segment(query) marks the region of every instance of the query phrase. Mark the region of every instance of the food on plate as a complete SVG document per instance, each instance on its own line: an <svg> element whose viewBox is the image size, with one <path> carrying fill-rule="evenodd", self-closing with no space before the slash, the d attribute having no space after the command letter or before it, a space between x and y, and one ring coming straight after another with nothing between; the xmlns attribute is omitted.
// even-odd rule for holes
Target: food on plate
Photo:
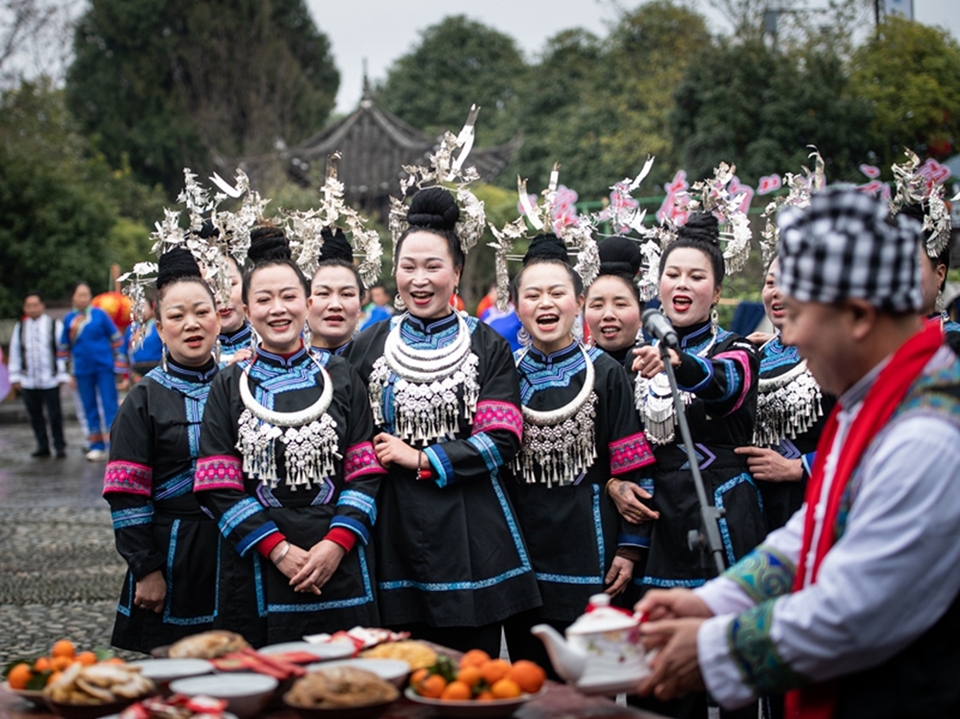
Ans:
<svg viewBox="0 0 960 719"><path fill-rule="evenodd" d="M292 688L285 696L286 702L290 705L301 708L342 708L366 706L393 701L400 696L396 687L370 672L348 666L336 666L330 668L313 671L295 682Z"/></svg>
<svg viewBox="0 0 960 719"><path fill-rule="evenodd" d="M440 655L435 663L411 673L410 686L418 696L445 701L464 701L468 700L483 701L517 699L540 691L546 679L546 672L534 662L523 660L511 663L501 659L491 659L483 650L472 650L463 655L458 665L448 657Z"/></svg>
<svg viewBox="0 0 960 719"><path fill-rule="evenodd" d="M273 677L280 681L303 676L306 672L305 668L284 659L279 655L269 655L260 653L248 647L229 653L211 661L218 671L226 672L242 670L255 672ZM309 661L316 661L316 656L311 656Z"/></svg>
<svg viewBox="0 0 960 719"><path fill-rule="evenodd" d="M119 719L213 719L222 718L228 702L224 700L205 696L189 697L181 695L174 695L166 699L159 697L151 697L128 707L120 713Z"/></svg>
<svg viewBox="0 0 960 719"><path fill-rule="evenodd" d="M53 644L49 654L31 659L16 659L8 663L2 674L8 681L11 689L18 691L39 691L56 679L58 674L75 662L87 666L93 665L99 660L103 660L113 656L113 652L108 650L82 651L78 653L73 643L62 638Z"/></svg>
<svg viewBox="0 0 960 719"><path fill-rule="evenodd" d="M44 689L44 696L55 702L75 704L93 704L108 703L141 697L153 692L156 688L152 681L142 676L139 667L101 662L88 667L78 663L72 664Z"/></svg>
<svg viewBox="0 0 960 719"><path fill-rule="evenodd" d="M183 638L170 646L168 653L169 658L189 658L212 659L219 657L231 652L237 652L250 646L242 636L236 633L223 630L213 630Z"/></svg>
<svg viewBox="0 0 960 719"><path fill-rule="evenodd" d="M396 642L385 643L361 652L359 656L363 658L374 658L397 659L405 661L409 664L413 670L430 666L436 663L438 658L437 654L434 650L422 643L414 640L405 640Z"/></svg>

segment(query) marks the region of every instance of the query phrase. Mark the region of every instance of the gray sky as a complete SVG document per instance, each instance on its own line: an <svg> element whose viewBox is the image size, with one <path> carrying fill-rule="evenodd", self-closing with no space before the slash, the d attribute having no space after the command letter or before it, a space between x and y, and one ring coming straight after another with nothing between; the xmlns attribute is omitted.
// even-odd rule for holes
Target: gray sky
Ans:
<svg viewBox="0 0 960 719"><path fill-rule="evenodd" d="M515 0L403 0L396 2L381 0L348 0L344 6L329 0L307 0L317 25L331 40L335 62L341 73L341 82L337 100L337 111L346 113L354 109L361 95L363 58L367 58L369 75L372 81L384 79L391 63L419 42L420 32L450 15L463 14L514 37L530 60L541 50L546 39L567 28L582 27L603 37L618 14L613 0L552 0L548 2ZM960 0L913 0L916 20L926 24L943 26L960 40ZM705 0L690 0L689 4L707 16L714 32L725 32L729 29L722 17L711 9ZM636 7L636 0L621 0L624 7ZM826 4L825 0L809 2L810 7Z"/></svg>

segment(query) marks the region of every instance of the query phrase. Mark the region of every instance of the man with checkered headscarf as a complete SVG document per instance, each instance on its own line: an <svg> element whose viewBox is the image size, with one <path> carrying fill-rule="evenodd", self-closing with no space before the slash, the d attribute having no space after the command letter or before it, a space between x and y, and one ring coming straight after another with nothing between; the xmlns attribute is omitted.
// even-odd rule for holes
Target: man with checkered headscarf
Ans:
<svg viewBox="0 0 960 719"><path fill-rule="evenodd" d="M652 663L655 672L639 689L665 698L704 686L724 708L743 707L757 697L787 694L786 717L960 717L960 480L960 360L944 343L940 327L922 323L919 258L921 224L903 215L890 218L884 203L849 186L834 186L812 196L810 208L785 208L780 215L780 286L787 300L783 342L796 346L824 391L840 397L823 430L804 505L789 522L721 577L696 590L651 591L638 606L653 620L642 627L650 643L664 646Z"/></svg>

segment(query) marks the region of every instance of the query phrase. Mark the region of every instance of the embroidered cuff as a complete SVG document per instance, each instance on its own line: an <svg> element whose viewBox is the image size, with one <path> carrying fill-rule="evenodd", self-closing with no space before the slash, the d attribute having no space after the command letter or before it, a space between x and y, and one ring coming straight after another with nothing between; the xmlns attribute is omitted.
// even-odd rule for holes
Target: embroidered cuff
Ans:
<svg viewBox="0 0 960 719"><path fill-rule="evenodd" d="M358 536L349 530L342 527L333 527L328 532L324 538L337 544L343 548L348 554L353 547Z"/></svg>
<svg viewBox="0 0 960 719"><path fill-rule="evenodd" d="M268 521L248 534L237 544L236 549L240 556L244 556L263 539L272 534L279 533L279 530L273 521Z"/></svg>
<svg viewBox="0 0 960 719"><path fill-rule="evenodd" d="M278 531L265 536L266 537L256 544L256 549L258 553L266 559L269 559L269 555L275 547L284 541L286 541L286 537Z"/></svg>
<svg viewBox="0 0 960 719"><path fill-rule="evenodd" d="M638 534L620 534L617 541L618 547L635 547L641 549L648 549L650 545L650 537Z"/></svg>
<svg viewBox="0 0 960 719"><path fill-rule="evenodd" d="M739 670L742 681L759 694L777 695L789 689L798 688L809 682L803 676L793 670L780 656L771 635L776 600L768 600L735 616L727 628L727 643L731 658Z"/></svg>
<svg viewBox="0 0 960 719"><path fill-rule="evenodd" d="M151 496L152 488L152 468L136 463L116 460L108 463L105 471L103 495L114 492L146 496Z"/></svg>
<svg viewBox="0 0 960 719"><path fill-rule="evenodd" d="M377 510L375 498L371 496L355 490L344 490L340 495L337 502L337 507L351 507L365 514L371 526L375 525L377 517Z"/></svg>
<svg viewBox="0 0 960 719"><path fill-rule="evenodd" d="M361 442L347 449L344 461L344 481L348 483L358 477L369 474L385 474L386 472L377 459L373 446L371 442Z"/></svg>
<svg viewBox="0 0 960 719"><path fill-rule="evenodd" d="M335 528L340 527L350 531L358 537L365 546L368 543L370 538L369 531L363 523L351 517L341 515L337 515L331 520L330 527L331 532Z"/></svg>
<svg viewBox="0 0 960 719"><path fill-rule="evenodd" d="M439 487L445 487L454 480L454 473L452 464L440 445L433 445L423 449L423 451L437 475L436 482Z"/></svg>
<svg viewBox="0 0 960 719"><path fill-rule="evenodd" d="M515 404L499 401L485 400L478 403L472 429L472 434L495 430L504 430L514 433L522 443L523 426L523 419L519 408Z"/></svg>
<svg viewBox="0 0 960 719"><path fill-rule="evenodd" d="M784 556L771 548L762 545L746 555L735 565L725 572L723 576L734 582L756 604L791 593L797 568Z"/></svg>
<svg viewBox="0 0 960 719"><path fill-rule="evenodd" d="M609 443L610 467L611 474L615 476L624 474L651 464L655 461L654 455L644 433L641 432Z"/></svg>
<svg viewBox="0 0 960 719"><path fill-rule="evenodd" d="M194 482L194 491L203 491L219 489L231 489L243 491L243 483L242 464L239 458L227 455L221 455L201 458L197 460Z"/></svg>

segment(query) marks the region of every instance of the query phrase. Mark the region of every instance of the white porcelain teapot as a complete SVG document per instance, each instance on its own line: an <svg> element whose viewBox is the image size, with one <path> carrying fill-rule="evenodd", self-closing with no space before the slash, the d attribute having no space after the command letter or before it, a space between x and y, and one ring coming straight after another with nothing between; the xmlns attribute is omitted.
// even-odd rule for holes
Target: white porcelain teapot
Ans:
<svg viewBox="0 0 960 719"><path fill-rule="evenodd" d="M542 624L532 627L531 632L542 640L558 674L583 694L601 694L634 693L640 681L650 673L639 631L640 617L625 610L610 606L610 597L604 593L591 596L587 611L565 630L566 639L549 625Z"/></svg>

